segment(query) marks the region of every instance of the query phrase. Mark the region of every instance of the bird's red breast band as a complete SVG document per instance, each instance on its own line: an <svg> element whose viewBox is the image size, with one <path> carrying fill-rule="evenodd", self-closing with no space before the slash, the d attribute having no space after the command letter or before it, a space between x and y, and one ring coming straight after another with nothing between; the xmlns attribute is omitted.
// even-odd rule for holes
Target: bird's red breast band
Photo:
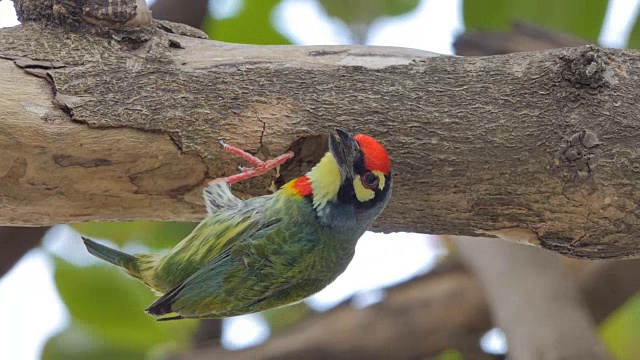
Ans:
<svg viewBox="0 0 640 360"><path fill-rule="evenodd" d="M387 153L383 146L377 142L374 138L363 134L354 135L354 140L356 140L364 154L364 162L366 168L373 171L376 170L386 174L390 172L391 163Z"/></svg>
<svg viewBox="0 0 640 360"><path fill-rule="evenodd" d="M297 191L298 195L303 196L308 196L312 194L312 185L308 176L301 176L296 179L293 185L293 188Z"/></svg>

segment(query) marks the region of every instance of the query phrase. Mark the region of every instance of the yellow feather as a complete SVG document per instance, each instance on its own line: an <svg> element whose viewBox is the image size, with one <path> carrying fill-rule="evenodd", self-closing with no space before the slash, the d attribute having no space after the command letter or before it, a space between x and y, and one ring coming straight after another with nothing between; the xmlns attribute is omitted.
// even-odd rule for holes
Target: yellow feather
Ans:
<svg viewBox="0 0 640 360"><path fill-rule="evenodd" d="M369 201L375 197L375 193L373 190L367 189L362 185L361 179L359 175L358 175L354 178L353 183L355 194L357 199L361 202Z"/></svg>
<svg viewBox="0 0 640 360"><path fill-rule="evenodd" d="M371 171L379 178L379 183L378 188L381 190L383 190L385 186L385 180L386 182L385 176L381 171L373 170L375 171Z"/></svg>
<svg viewBox="0 0 640 360"><path fill-rule="evenodd" d="M329 202L336 199L341 183L341 177L340 170L336 161L332 154L328 152L312 170L307 174L311 182L313 191L313 203L315 208L321 208Z"/></svg>

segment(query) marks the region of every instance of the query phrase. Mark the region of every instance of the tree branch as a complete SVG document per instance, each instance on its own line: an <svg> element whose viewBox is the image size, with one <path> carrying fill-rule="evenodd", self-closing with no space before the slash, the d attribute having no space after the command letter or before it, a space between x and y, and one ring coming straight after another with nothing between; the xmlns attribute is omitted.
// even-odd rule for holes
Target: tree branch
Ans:
<svg viewBox="0 0 640 360"><path fill-rule="evenodd" d="M636 276L640 273L640 260L628 260L624 261L591 262L580 275L580 279L579 286L584 300L587 307L590 311L593 319L597 323L604 321L613 311L621 306L640 290L640 277Z"/></svg>
<svg viewBox="0 0 640 360"><path fill-rule="evenodd" d="M478 284L461 269L432 274L391 289L383 302L361 310L352 308L348 303L325 313L306 320L288 332L277 335L261 346L240 351L230 352L220 348L202 350L182 355L181 359L215 359L220 360L243 359L363 359L419 359L432 358L445 349L458 349L466 359L489 360L495 358L480 349L479 339L491 326L482 290Z"/></svg>
<svg viewBox="0 0 640 360"><path fill-rule="evenodd" d="M438 267L436 271L389 289L384 302L364 309L352 308L348 302L326 313L307 319L287 332L276 334L263 345L250 349L232 352L217 348L196 349L197 359L213 358L222 360L243 359L277 359L302 358L309 359L338 356L352 356L356 358L367 358L377 351L381 350L379 357L384 358L385 351L400 350L393 358L429 358L450 347L461 350L465 359L492 359L478 348L480 336L493 326L485 294L477 280L460 266L459 260L453 259ZM585 270L571 276L569 283L577 281L588 310L595 322L599 323L637 292L637 280L633 277L640 262L635 261L617 262L590 262ZM605 278L618 286L619 291L598 291L603 285L600 280ZM389 329L372 337L371 329ZM193 359L193 352L176 358ZM401 347L395 344L406 344Z"/></svg>
<svg viewBox="0 0 640 360"><path fill-rule="evenodd" d="M534 24L519 21L513 23L509 32L488 31L466 32L457 37L453 44L457 55L468 56L479 56L505 54L528 51L537 51L555 48L570 47L574 47L588 44L588 42L577 38L571 35L559 33Z"/></svg>
<svg viewBox="0 0 640 360"><path fill-rule="evenodd" d="M495 322L506 333L509 346L509 358L516 360L555 360L576 359L593 360L610 358L599 340L595 324L583 303L574 280L559 257L555 254L544 252L521 245L511 244L488 238L455 237L455 242L463 258L482 284L488 299Z"/></svg>
<svg viewBox="0 0 640 360"><path fill-rule="evenodd" d="M200 28L207 14L209 1L207 0L157 0L150 8L152 14L155 18L188 25L196 28Z"/></svg>
<svg viewBox="0 0 640 360"><path fill-rule="evenodd" d="M39 225L90 220L199 220L204 213L199 193L207 179L235 171L236 160L222 153L215 145L220 138L267 158L292 148L300 155L281 170L285 181L303 172L324 151L322 136L332 127L356 129L380 138L390 150L396 172L394 198L374 229L386 231L413 231L435 234L488 235L514 241L526 241L566 255L585 258L616 258L639 257L640 195L633 184L640 181L640 155L635 151L640 128L640 89L635 82L640 73L638 52L585 47L477 58L444 57L415 50L378 47L338 47L250 46L220 43L176 34L185 29L161 24L124 28L117 24L104 30L72 32L28 21L24 26L0 30L0 68L0 100L4 114L0 119L0 203L0 224ZM270 179L257 179L235 187L244 196L267 193Z"/></svg>
<svg viewBox="0 0 640 360"><path fill-rule="evenodd" d="M0 278L6 274L13 266L17 262L31 249L39 244L44 234L48 231L49 227L30 228L20 227L0 227Z"/></svg>

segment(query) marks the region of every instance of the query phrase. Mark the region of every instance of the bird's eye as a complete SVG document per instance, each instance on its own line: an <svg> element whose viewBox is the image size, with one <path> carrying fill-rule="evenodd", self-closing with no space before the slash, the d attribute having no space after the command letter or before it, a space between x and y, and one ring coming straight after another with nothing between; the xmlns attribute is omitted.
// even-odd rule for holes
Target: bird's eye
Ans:
<svg viewBox="0 0 640 360"><path fill-rule="evenodd" d="M379 182L379 180L378 176L371 172L367 172L361 176L361 182L363 186L367 189L374 189L378 186Z"/></svg>

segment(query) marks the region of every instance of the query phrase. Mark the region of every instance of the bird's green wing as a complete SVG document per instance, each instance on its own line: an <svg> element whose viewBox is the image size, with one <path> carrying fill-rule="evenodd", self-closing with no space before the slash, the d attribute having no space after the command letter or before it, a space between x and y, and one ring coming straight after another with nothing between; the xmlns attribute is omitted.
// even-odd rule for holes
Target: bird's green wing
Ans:
<svg viewBox="0 0 640 360"><path fill-rule="evenodd" d="M190 294L198 293L196 283L201 283L203 279L222 281L224 271L228 271L229 256L240 256L248 244L252 243L251 239L258 239L263 238L277 227L281 219L272 219L268 221L259 221L255 217L247 216L238 221L230 221L226 223L217 223L215 233L219 234L215 241L208 240L210 244L203 244L204 248L194 249L192 254L180 254L184 259L175 259L164 264L163 272L171 272L171 268L166 268L167 265L176 264L185 264L184 260L196 257L210 257L207 262L187 278L176 285L163 296L148 307L145 311L154 316L162 315L174 312L173 305L177 298L186 289L191 288ZM192 290L195 285L197 290Z"/></svg>

